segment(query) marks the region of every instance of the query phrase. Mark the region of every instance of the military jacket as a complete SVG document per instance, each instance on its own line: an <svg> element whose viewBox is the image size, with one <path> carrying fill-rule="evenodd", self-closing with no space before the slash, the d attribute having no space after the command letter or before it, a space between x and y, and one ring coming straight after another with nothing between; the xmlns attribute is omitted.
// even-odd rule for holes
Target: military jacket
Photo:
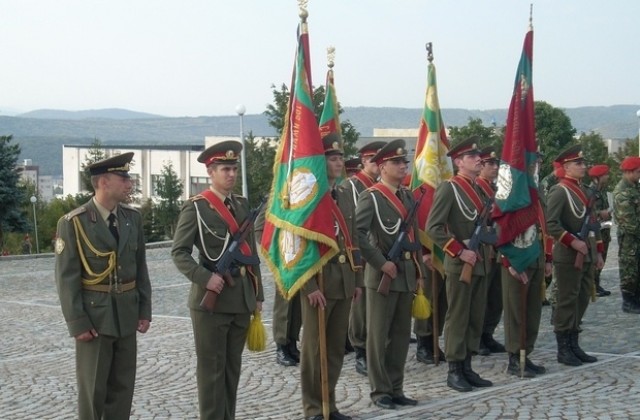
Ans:
<svg viewBox="0 0 640 420"><path fill-rule="evenodd" d="M456 175L456 181L467 183L476 195L477 199L472 199L459 185L455 185L452 179L441 183L436 190L434 200L427 221L427 233L445 252L444 270L449 273L460 274L464 266L464 262L458 258L459 253L466 248L468 241L472 236L475 228L476 221L482 210L481 206L483 194L471 179L460 175ZM481 245L478 250L480 257L473 268L473 276L484 276L489 273L491 260L488 246ZM476 203L480 200L480 206Z"/></svg>
<svg viewBox="0 0 640 420"><path fill-rule="evenodd" d="M183 204L174 236L172 251L172 258L178 270L182 273L193 283L191 287L188 304L191 309L202 310L199 305L206 291L206 286L213 272L215 262L223 252L231 239L227 240L227 235L231 235L228 226L220 214L210 206L208 201L198 194ZM253 312L256 307L256 300L263 301L263 291L259 263L251 266L251 273L246 266L243 271L239 266L231 272L235 286L225 285L217 300L214 312L221 313L242 313ZM237 195L232 195L232 202L238 226L248 217L250 211L247 198ZM247 239L252 255L257 255L255 239L253 230ZM194 245L199 250L197 262L192 255Z"/></svg>
<svg viewBox="0 0 640 420"><path fill-rule="evenodd" d="M359 267L352 267L352 263L347 251L345 241L345 237L336 224L336 238L341 251L327 263L323 268L324 297L331 299L347 299L353 296L355 287L364 287L363 281L362 262L360 257ZM356 249L356 255L360 253L359 244L355 221L355 207L350 192L341 186L337 186L335 190L337 194L337 205L343 216L352 242L352 247ZM305 284L302 289L304 294L310 294L319 288L315 276Z"/></svg>
<svg viewBox="0 0 640 420"><path fill-rule="evenodd" d="M356 221L359 241L363 256L367 263L365 268L364 283L367 288L377 289L382 277L381 268L387 260L387 256L399 232L392 233L401 220L401 216L382 193L373 189L368 189L360 194L356 212ZM426 271L422 259L422 250L404 254L397 265L397 277L391 282L390 291L401 292L415 292L417 277L423 277ZM412 194L408 190L401 188L402 201L408 212L411 208L414 201ZM413 227L415 234L414 241L418 241L418 225L416 220Z"/></svg>
<svg viewBox="0 0 640 420"><path fill-rule="evenodd" d="M116 337L122 337L135 334L139 319L151 320L151 287L146 262L146 253L142 217L138 211L124 204L118 205L117 215L119 235L119 243L112 235L92 200L64 216L58 221L56 247L55 278L62 309L70 335L74 336L94 328L99 334ZM83 286L83 281L108 289L111 284L112 292L103 292L88 290ZM136 288L122 292L118 291L122 284L128 284L135 281ZM96 274L109 273L96 283Z"/></svg>
<svg viewBox="0 0 640 420"><path fill-rule="evenodd" d="M577 181L570 178L565 178L560 183L551 187L547 200L547 231L557 242L553 249L553 262L568 263L574 263L577 252L571 246L571 242L577 238L583 224L585 212L593 212L583 203L583 198L588 197L589 191ZM582 238L587 244L590 250L585 257L585 262L595 261L597 252L601 252L602 244L600 229L591 230L588 238ZM572 189L562 183L571 183L582 192L582 198Z"/></svg>
<svg viewBox="0 0 640 420"><path fill-rule="evenodd" d="M623 178L622 178L613 191L614 211L614 217L617 225L618 235L622 234L631 236L640 239L640 184L634 184Z"/></svg>
<svg viewBox="0 0 640 420"><path fill-rule="evenodd" d="M603 210L609 210L610 206L608 197L607 192L600 189L597 184L593 183L588 187L591 192L594 196L593 209L598 213ZM597 218L598 222L603 222L603 221L598 214Z"/></svg>
<svg viewBox="0 0 640 420"><path fill-rule="evenodd" d="M357 205L358 199L360 194L376 182L363 173L361 172L343 181L341 186L348 191L355 205Z"/></svg>

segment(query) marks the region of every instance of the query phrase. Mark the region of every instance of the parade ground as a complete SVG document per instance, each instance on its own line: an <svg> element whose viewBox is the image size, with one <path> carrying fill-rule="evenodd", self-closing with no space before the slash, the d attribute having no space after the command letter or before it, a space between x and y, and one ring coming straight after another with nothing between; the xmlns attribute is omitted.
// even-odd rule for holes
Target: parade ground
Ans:
<svg viewBox="0 0 640 420"><path fill-rule="evenodd" d="M446 386L447 365L443 362L438 366L420 364L415 357L415 344L411 344L406 365L405 394L420 401L416 407L402 407L396 410L382 410L371 403L367 378L355 372L353 352L346 356L342 373L336 389L337 404L341 412L361 419L640 419L640 316L622 313L620 292L618 287L617 248L614 236L603 275L603 286L613 293L590 304L583 322L580 343L584 350L598 357L598 362L570 368L557 363L555 337L549 324L550 306L543 307L541 330L532 360L545 365L549 373L530 379L521 379L506 375L507 355L501 354L473 358L473 368L484 377L493 381L495 386L460 394ZM37 256L0 257L0 419L76 419L75 351L73 339L69 337L59 305L54 278L54 258L51 253ZM171 259L167 244L148 248L148 264L153 287L153 320L149 333L139 336L137 380L132 413L132 419L196 419L198 415L195 369L196 362L190 317L186 304L190 283L176 270ZM274 291L273 278L263 265L265 300L263 318L268 334L268 348L260 353L244 352L236 415L238 419L303 419L298 367L281 367L275 361L275 346L271 340L271 320ZM495 337L500 341L504 340L501 323Z"/></svg>

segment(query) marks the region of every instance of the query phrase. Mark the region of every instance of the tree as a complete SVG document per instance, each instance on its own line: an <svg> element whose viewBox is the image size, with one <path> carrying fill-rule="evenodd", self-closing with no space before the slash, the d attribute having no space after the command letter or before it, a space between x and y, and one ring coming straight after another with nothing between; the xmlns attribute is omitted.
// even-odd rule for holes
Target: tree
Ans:
<svg viewBox="0 0 640 420"><path fill-rule="evenodd" d="M157 242L165 239L164 227L160 225L156 216L155 213L157 209L152 200L147 198L140 207L140 210L143 222L143 229L146 242Z"/></svg>
<svg viewBox="0 0 640 420"><path fill-rule="evenodd" d="M543 163L540 169L540 180L552 172L552 163L556 156L571 145L576 143L575 137L576 131L566 113L560 109L542 101L536 101L534 106L536 133L539 146L544 155Z"/></svg>
<svg viewBox="0 0 640 420"><path fill-rule="evenodd" d="M264 113L268 118L269 125L277 130L279 136L281 136L290 95L289 89L283 83L278 90L274 85L271 86L274 99L273 104L269 104ZM360 134L349 120L340 121L341 130L344 143L344 148L345 156L355 155L357 149L355 146ZM313 97L314 111L317 120L320 120L324 106L325 92L325 87L321 86L313 89ZM338 104L339 115L345 112L340 104Z"/></svg>
<svg viewBox="0 0 640 420"><path fill-rule="evenodd" d="M270 190L273 177L273 167L276 151L273 142L267 140L258 142L251 131L245 140L245 154L247 161L246 165L247 175L247 180L249 195L249 201L252 208L257 206L266 193ZM241 192L241 186L239 183L236 187Z"/></svg>
<svg viewBox="0 0 640 420"><path fill-rule="evenodd" d="M182 204L181 198L184 191L183 183L174 170L171 162L166 162L163 167L155 189L160 201L156 213L157 219L161 226L165 227L165 233L169 238L173 238L173 236Z"/></svg>
<svg viewBox="0 0 640 420"><path fill-rule="evenodd" d="M479 147L494 147L498 155L501 153L504 134L504 127L500 128L495 125L495 124L489 127L483 125L481 118L472 118L470 117L466 126L456 127L454 126L449 128L449 134L452 144L454 144L464 140L474 135L480 137L480 142Z"/></svg>
<svg viewBox="0 0 640 420"><path fill-rule="evenodd" d="M104 149L101 141L96 137L91 145L89 149L85 161L81 165L82 170L81 177L81 182L84 190L89 192L89 196L95 193L94 189L91 183L91 177L87 169L90 165L106 158Z"/></svg>
<svg viewBox="0 0 640 420"><path fill-rule="evenodd" d="M23 204L25 197L24 190L19 184L20 174L20 170L17 166L17 160L20 154L20 146L17 144L11 144L12 136L0 136L0 245L4 245L4 232L27 232L29 227L28 221L23 211Z"/></svg>

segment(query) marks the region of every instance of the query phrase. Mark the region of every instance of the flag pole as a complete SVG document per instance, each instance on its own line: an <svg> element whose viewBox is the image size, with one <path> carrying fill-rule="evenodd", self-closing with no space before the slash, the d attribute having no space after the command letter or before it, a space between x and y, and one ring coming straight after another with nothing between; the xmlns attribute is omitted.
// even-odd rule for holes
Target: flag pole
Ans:
<svg viewBox="0 0 640 420"><path fill-rule="evenodd" d="M521 282L521 296L520 307L521 311L520 334L520 370L521 378L524 378L524 373L526 361L526 348L527 326L527 302L528 282Z"/></svg>
<svg viewBox="0 0 640 420"><path fill-rule="evenodd" d="M439 279L440 276L438 271L433 267L431 271L432 277L432 297L431 301L432 305L432 317L433 351L434 361L435 367L439 365L440 358L439 343Z"/></svg>
<svg viewBox="0 0 640 420"><path fill-rule="evenodd" d="M326 335L325 309L322 305L318 304L318 325L319 339L320 361L321 390L322 400L322 411L324 420L329 420L330 416L329 386L328 383L328 369L327 356ZM322 269L317 275L317 279L319 290L324 296L324 282L322 273Z"/></svg>

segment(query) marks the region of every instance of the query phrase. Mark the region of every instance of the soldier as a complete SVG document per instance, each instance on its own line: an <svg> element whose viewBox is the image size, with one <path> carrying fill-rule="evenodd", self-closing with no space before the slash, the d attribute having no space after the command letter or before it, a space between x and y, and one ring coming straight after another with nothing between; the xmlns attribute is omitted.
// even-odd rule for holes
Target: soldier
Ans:
<svg viewBox="0 0 640 420"><path fill-rule="evenodd" d="M639 185L640 177L640 157L626 157L621 163L620 168L623 172L622 177L613 192L614 208L614 214L617 225L620 284L623 302L622 311L627 313L640 314L640 253L638 249L640 245L640 189Z"/></svg>
<svg viewBox="0 0 640 420"><path fill-rule="evenodd" d="M198 396L201 419L233 419L235 415L236 399L242 359L251 314L262 309L263 291L253 232L238 248L246 258L256 260L257 264L243 265L236 261L228 273L234 281L228 283L216 269L216 263L229 246L230 238L250 213L248 199L232 193L237 177L237 164L242 145L235 141L223 141L208 148L199 155L198 162L205 164L211 181L210 188L186 201L182 208L176 228L172 250L172 257L176 266L192 283L188 303L192 322L197 360L197 376ZM212 313L201 308L200 303L207 290L217 294L217 301ZM192 256L193 246L199 250L197 262Z"/></svg>
<svg viewBox="0 0 640 420"><path fill-rule="evenodd" d="M602 164L600 165L595 165L589 169L588 174L592 181L589 187L594 195L594 200L593 207L596 212L596 217L601 226L600 230L604 246L603 257L604 263L606 261L609 245L611 241L611 225L612 211L609 202L607 192L609 180L609 166ZM609 296L611 292L602 288L600 280L601 274L601 270L596 270L595 276L596 294L600 297Z"/></svg>
<svg viewBox="0 0 640 420"><path fill-rule="evenodd" d="M330 419L345 420L352 418L340 413L336 407L335 388L342 368L344 356L344 341L347 334L349 322L349 314L353 301L356 305L362 294L363 282L357 233L355 227L355 207L351 195L344 187L335 185L336 180L342 176L344 162L339 136L334 133L324 137L323 142L327 164L327 173L332 196L335 204L333 210L336 226L336 238L340 248L340 253L332 258L322 269L323 288L320 287L316 277L309 280L301 289L302 316L305 327L302 341L301 364L300 374L304 415L307 419L322 420L322 392L320 362L320 348L318 324L319 307L323 307L326 329L326 354L327 360L330 415Z"/></svg>
<svg viewBox="0 0 640 420"><path fill-rule="evenodd" d="M298 293L288 301L279 293L275 293L274 299L272 321L272 330L274 341L276 344L276 362L281 365L286 367L295 366L300 362L300 351L298 350L297 343L302 325L302 320L300 295ZM265 205L257 217L255 224L255 232L258 243L262 241L262 232L264 228L266 209Z"/></svg>
<svg viewBox="0 0 640 420"><path fill-rule="evenodd" d="M385 409L395 409L397 405L416 405L417 401L405 396L403 391L404 369L410 340L413 293L424 272L421 252L417 236L417 221L410 226L408 240L418 251L404 251L398 264L387 260L387 255L399 234L399 227L414 203L412 194L400 186L408 167L404 140L396 139L383 146L370 160L379 165L381 180L360 194L356 212L358 234L363 256L366 261L365 274L367 324L366 353L367 368L371 391L370 395L375 405ZM377 291L384 273L392 279L388 295L383 295Z"/></svg>
<svg viewBox="0 0 640 420"><path fill-rule="evenodd" d="M492 385L491 381L481 378L471 367L472 353L477 352L481 336L486 303L490 257L485 245L481 245L477 252L466 248L465 242L471 238L477 221L485 205L481 193L474 181L482 169L480 155L481 151L477 147L478 138L474 136L463 141L451 149L448 153L457 169L457 174L449 180L440 184L436 191L433 205L428 216L427 233L445 252L446 292L448 303L448 309L445 321L445 352L449 367L447 385L457 391L462 392L472 391L472 386L487 387ZM470 264L473 268L470 284L460 281L464 264Z"/></svg>
<svg viewBox="0 0 640 420"><path fill-rule="evenodd" d="M362 160L360 156L345 160L345 163L344 161L346 175L349 179L350 178L355 175L362 170Z"/></svg>
<svg viewBox="0 0 640 420"><path fill-rule="evenodd" d="M596 358L585 353L579 346L579 325L588 305L593 285L594 275L594 268L601 269L604 263L602 258L603 246L599 229L590 229L585 238L579 236L585 221L592 218L587 189L580 183L586 172L586 166L580 145L574 145L560 153L555 161L563 166L565 175L558 184L550 189L547 199L547 220L548 232L557 242L553 249L554 274L557 284L557 301L554 320L554 331L556 335L558 349L557 362L572 366L595 362ZM577 261L578 252L584 260L581 267Z"/></svg>
<svg viewBox="0 0 640 420"><path fill-rule="evenodd" d="M505 346L494 339L493 335L502 315L503 310L501 280L501 270L495 249L490 248L490 268L488 274L488 291L483 329L479 347L478 354L485 356L494 353L505 353ZM499 163L499 159L493 147L482 148L481 157L482 168L480 174L476 179L476 183L481 189L486 198L493 198L497 189L496 184L498 173Z"/></svg>
<svg viewBox="0 0 640 420"><path fill-rule="evenodd" d="M546 373L546 368L532 362L528 356L532 353L537 340L541 317L543 297L543 283L545 276L551 276L552 268L552 256L553 238L547 235L544 209L542 201L538 207L538 222L527 231L521 234L512 242L514 246L523 248L531 245L534 241L538 241L541 251L539 257L528 266L524 272L519 272L514 269L506 256L501 255L502 286L504 315L505 347L509 355L507 373L516 376L520 376L522 372L518 353L521 348L520 338L521 330L525 329L525 340L524 347L526 354L525 358L524 377L530 378ZM538 161L532 169L533 173L537 175L538 166L541 162L541 156L538 152ZM523 292L525 307L524 321L522 317Z"/></svg>
<svg viewBox="0 0 640 420"><path fill-rule="evenodd" d="M377 182L380 172L378 165L371 158L387 143L382 141L374 141L362 147L358 150L358 154L361 160L361 170L354 175L343 182L342 185L350 194L355 205L357 205L359 195L366 189L371 187ZM350 342L356 352L355 365L356 371L363 375L367 376L366 343L367 332L366 315L366 288L363 288L363 296L358 302L354 302L351 309L349 329L348 333Z"/></svg>
<svg viewBox="0 0 640 420"><path fill-rule="evenodd" d="M137 354L136 331L144 333L149 329L151 318L151 288L147 267L142 217L138 211L125 204L132 190L132 182L129 175L129 164L134 154L130 152L99 161L87 167L96 194L87 203L62 217L58 222L55 250L55 278L62 309L70 335L76 339L76 375L78 387L78 407L80 419L129 419L134 390Z"/></svg>
<svg viewBox="0 0 640 420"><path fill-rule="evenodd" d="M558 183L564 176L564 168L558 163L553 161L553 171L540 182L539 190L541 202L546 210L546 201L550 188ZM553 278L553 272L552 274L545 277L545 284L547 289L545 301L543 299L543 306L551 306L550 324L554 325L554 320L557 290L556 283Z"/></svg>

